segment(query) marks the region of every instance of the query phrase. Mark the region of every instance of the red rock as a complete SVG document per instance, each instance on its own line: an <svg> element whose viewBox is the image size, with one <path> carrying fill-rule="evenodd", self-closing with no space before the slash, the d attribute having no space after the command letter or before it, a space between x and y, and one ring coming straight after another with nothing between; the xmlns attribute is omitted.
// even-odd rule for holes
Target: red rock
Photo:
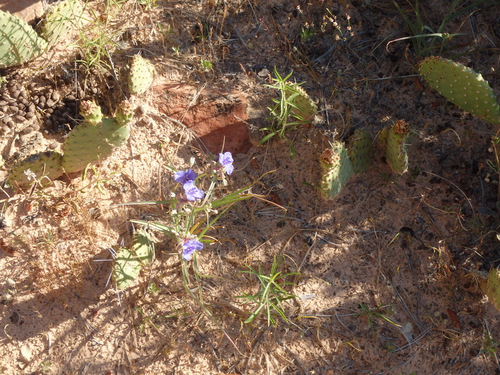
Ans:
<svg viewBox="0 0 500 375"><path fill-rule="evenodd" d="M38 17L42 16L44 12L44 5L42 0L18 0L14 1L10 0L0 0L0 10L13 14L25 21L29 23L33 21Z"/></svg>
<svg viewBox="0 0 500 375"><path fill-rule="evenodd" d="M229 151L234 154L247 152L252 146L249 136L247 106L246 96L242 93L237 91L230 92L206 87L198 94L199 88L179 82L164 82L153 87L155 104L162 113L183 123L197 135L210 152L216 154L222 151Z"/></svg>

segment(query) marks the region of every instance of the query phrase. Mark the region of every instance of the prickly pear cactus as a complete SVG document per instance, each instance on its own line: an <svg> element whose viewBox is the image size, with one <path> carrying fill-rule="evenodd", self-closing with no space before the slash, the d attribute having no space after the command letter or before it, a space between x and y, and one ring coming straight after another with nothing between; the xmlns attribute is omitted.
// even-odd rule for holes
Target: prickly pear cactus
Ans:
<svg viewBox="0 0 500 375"><path fill-rule="evenodd" d="M144 93L151 85L153 81L154 75L154 67L149 61L145 59L140 55L134 55L131 62L128 82L129 90L132 95L140 95Z"/></svg>
<svg viewBox="0 0 500 375"><path fill-rule="evenodd" d="M115 259L115 264L113 274L117 289L122 290L130 286L132 283L138 276L144 265L151 263L153 261L154 253L154 247L150 237L145 231L140 230L135 233L132 245L130 249L124 248L117 252Z"/></svg>
<svg viewBox="0 0 500 375"><path fill-rule="evenodd" d="M486 281L481 284L481 286L484 292L488 297L488 300L500 311L500 273L495 267L489 271Z"/></svg>
<svg viewBox="0 0 500 375"><path fill-rule="evenodd" d="M30 60L42 54L48 45L46 41L38 35L32 27L22 20L15 16L0 10L0 68L4 68L21 64Z"/></svg>
<svg viewBox="0 0 500 375"><path fill-rule="evenodd" d="M398 120L394 125L383 131L386 143L386 159L393 172L398 174L402 174L406 172L408 168L408 159L407 148L410 135L410 128L404 120Z"/></svg>
<svg viewBox="0 0 500 375"><path fill-rule="evenodd" d="M500 106L488 82L483 79L482 75L459 63L444 58L431 56L419 62L418 68L421 76L429 85L450 101L465 111L470 113L486 121L496 124L500 123Z"/></svg>
<svg viewBox="0 0 500 375"><path fill-rule="evenodd" d="M40 36L44 39L51 45L57 42L67 32L68 28L79 23L83 9L80 0L65 0L57 3L49 9L45 13L40 24Z"/></svg>
<svg viewBox="0 0 500 375"><path fill-rule="evenodd" d="M62 165L62 155L56 152L44 152L32 155L18 163L12 168L8 176L8 180L11 185L22 187L32 184L35 180L39 181L43 184L48 184L59 177L63 174Z"/></svg>
<svg viewBox="0 0 500 375"><path fill-rule="evenodd" d="M348 155L353 167L354 172L357 173L365 172L369 167L373 160L373 140L369 134L365 131L361 129L356 129L353 134L349 141L347 149Z"/></svg>
<svg viewBox="0 0 500 375"><path fill-rule="evenodd" d="M80 113L84 119L86 123L96 126L102 121L103 115L101 109L95 102L91 101L82 101L80 105Z"/></svg>
<svg viewBox="0 0 500 375"><path fill-rule="evenodd" d="M124 126L128 124L132 119L134 114L135 109L133 105L128 101L127 100L123 100L119 105L114 117L116 122L119 126Z"/></svg>
<svg viewBox="0 0 500 375"><path fill-rule="evenodd" d="M86 168L88 164L99 163L111 154L113 150L121 145L128 139L130 132L130 128L119 124L113 118L104 118L99 124L95 125L84 122L74 129L68 136L63 146L64 155L62 165L66 173L78 172Z"/></svg>
<svg viewBox="0 0 500 375"><path fill-rule="evenodd" d="M288 101L292 104L292 108L291 112L298 117L303 121L307 122L311 122L317 112L317 106L304 89L296 84L287 83L286 86L285 95Z"/></svg>
<svg viewBox="0 0 500 375"><path fill-rule="evenodd" d="M322 193L327 197L335 197L342 189L353 174L354 172L352 164L348 156L345 146L342 142L334 142L331 147L323 152L320 158L323 176L322 175L321 187Z"/></svg>

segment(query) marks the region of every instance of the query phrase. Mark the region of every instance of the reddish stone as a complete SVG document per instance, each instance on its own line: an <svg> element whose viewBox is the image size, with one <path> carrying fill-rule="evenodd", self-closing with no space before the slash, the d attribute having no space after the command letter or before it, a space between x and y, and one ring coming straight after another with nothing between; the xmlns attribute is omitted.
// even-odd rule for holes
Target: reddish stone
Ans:
<svg viewBox="0 0 500 375"><path fill-rule="evenodd" d="M37 17L41 17L44 13L44 6L42 0L0 0L0 10L13 14L25 21L29 23L35 20Z"/></svg>
<svg viewBox="0 0 500 375"><path fill-rule="evenodd" d="M211 153L217 154L222 151L229 151L234 154L247 152L252 145L249 136L247 106L246 96L242 93L234 91L229 92L206 87L198 94L199 88L179 82L167 82L156 85L153 89L155 96L155 102L159 111L181 122L194 132Z"/></svg>

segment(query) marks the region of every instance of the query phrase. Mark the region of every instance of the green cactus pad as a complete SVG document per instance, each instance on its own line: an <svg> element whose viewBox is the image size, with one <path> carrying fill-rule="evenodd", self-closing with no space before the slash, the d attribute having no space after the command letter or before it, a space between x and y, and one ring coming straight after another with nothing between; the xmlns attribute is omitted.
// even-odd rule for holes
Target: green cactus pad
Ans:
<svg viewBox="0 0 500 375"><path fill-rule="evenodd" d="M115 114L115 120L119 126L123 126L127 124L132 120L134 113L135 109L133 105L127 100L123 100L119 105L117 110Z"/></svg>
<svg viewBox="0 0 500 375"><path fill-rule="evenodd" d="M317 112L317 106L304 89L296 84L287 83L286 86L285 95L293 107L291 111L294 115L298 116L301 120L307 122L311 122Z"/></svg>
<svg viewBox="0 0 500 375"><path fill-rule="evenodd" d="M0 68L4 68L19 65L32 59L42 54L48 45L46 41L39 36L32 27L22 20L15 16L0 10Z"/></svg>
<svg viewBox="0 0 500 375"><path fill-rule="evenodd" d="M118 251L115 257L115 264L113 274L117 289L122 290L130 286L134 280L138 277L144 265L149 264L153 261L154 253L154 246L149 236L145 231L140 230L135 233L131 249L123 248Z"/></svg>
<svg viewBox="0 0 500 375"><path fill-rule="evenodd" d="M489 271L488 276L485 282L481 283L481 286L484 292L488 297L488 300L500 311L500 271L494 268Z"/></svg>
<svg viewBox="0 0 500 375"><path fill-rule="evenodd" d="M79 23L83 8L81 2L78 0L65 0L57 3L48 10L45 13L40 24L40 36L44 39L51 45L57 42L63 35L67 33L68 28Z"/></svg>
<svg viewBox="0 0 500 375"><path fill-rule="evenodd" d="M151 85L153 81L154 77L154 67L149 61L145 59L140 55L134 55L131 62L128 82L129 90L132 95L140 95L144 93Z"/></svg>
<svg viewBox="0 0 500 375"><path fill-rule="evenodd" d="M63 174L62 165L62 155L56 152L45 152L32 155L18 163L12 168L8 176L8 180L11 185L23 187L32 184L35 180L35 178L43 184L50 184L51 181L56 179Z"/></svg>
<svg viewBox="0 0 500 375"><path fill-rule="evenodd" d="M355 173L359 173L364 172L368 169L371 164L373 160L373 140L369 134L365 131L361 129L357 129L352 136L349 141L347 149L348 155L352 163L353 169Z"/></svg>
<svg viewBox="0 0 500 375"><path fill-rule="evenodd" d="M63 147L64 153L62 165L66 173L71 173L81 171L90 163L99 163L111 154L116 147L118 147L128 139L131 129L127 126L122 126L113 119L109 118L104 118L99 124L95 126L88 123L83 123L73 130L68 136Z"/></svg>
<svg viewBox="0 0 500 375"><path fill-rule="evenodd" d="M407 146L410 133L410 129L404 120L398 120L395 124L387 129L386 134L386 161L393 171L393 173L402 174L406 172L408 168L408 163Z"/></svg>
<svg viewBox="0 0 500 375"><path fill-rule="evenodd" d="M102 121L103 115L101 109L95 102L91 101L82 101L80 105L80 113L84 119L86 123L96 126Z"/></svg>
<svg viewBox="0 0 500 375"><path fill-rule="evenodd" d="M429 85L450 101L465 111L470 113L486 121L496 124L500 123L500 106L488 82L483 79L482 75L477 73L465 66L451 60L433 56L420 61L418 67L421 76Z"/></svg>
<svg viewBox="0 0 500 375"><path fill-rule="evenodd" d="M331 147L323 152L320 159L323 172L321 184L321 190L324 196L332 198L336 196L342 189L353 174L354 172L352 164L348 156L345 146L342 142L334 142Z"/></svg>

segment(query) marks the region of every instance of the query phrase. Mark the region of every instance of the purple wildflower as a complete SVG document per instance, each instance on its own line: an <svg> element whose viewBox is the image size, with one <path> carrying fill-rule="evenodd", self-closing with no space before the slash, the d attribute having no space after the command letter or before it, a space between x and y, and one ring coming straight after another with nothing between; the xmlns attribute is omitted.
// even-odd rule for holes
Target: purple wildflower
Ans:
<svg viewBox="0 0 500 375"><path fill-rule="evenodd" d="M223 153L219 153L219 163L224 167L227 174L230 175L232 174L234 169L233 162L234 161L231 152L227 152Z"/></svg>
<svg viewBox="0 0 500 375"><path fill-rule="evenodd" d="M182 184L183 185L189 182L190 182L194 181L197 177L197 173L192 170L193 169L189 169L186 171L181 171L175 172L174 177L175 181Z"/></svg>
<svg viewBox="0 0 500 375"><path fill-rule="evenodd" d="M184 190L186 194L186 199L190 201L195 201L196 199L200 199L204 197L204 192L195 186L193 181L189 181L183 184L183 186Z"/></svg>
<svg viewBox="0 0 500 375"><path fill-rule="evenodd" d="M199 241L196 239L192 239L185 241L182 245L183 252L182 255L183 259L187 261L192 259L192 255L195 251L199 251L203 249L203 244Z"/></svg>

